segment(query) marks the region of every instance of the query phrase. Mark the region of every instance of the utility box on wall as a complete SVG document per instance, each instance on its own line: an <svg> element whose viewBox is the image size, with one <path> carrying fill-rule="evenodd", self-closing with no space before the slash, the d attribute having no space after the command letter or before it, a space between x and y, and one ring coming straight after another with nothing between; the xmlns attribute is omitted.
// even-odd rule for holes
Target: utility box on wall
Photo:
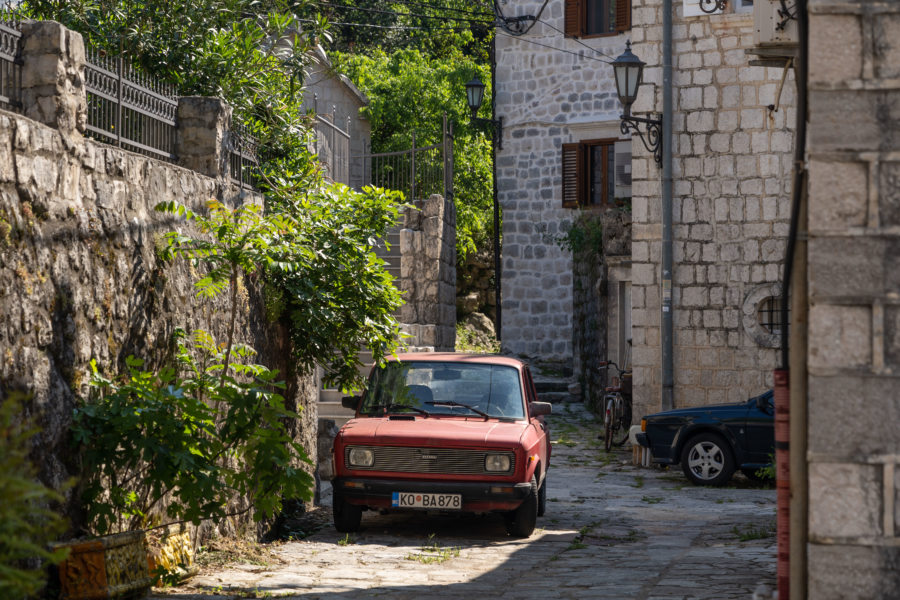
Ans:
<svg viewBox="0 0 900 600"><path fill-rule="evenodd" d="M754 45L763 46L798 45L798 33L796 15L796 0L756 0L753 7L754 23Z"/></svg>

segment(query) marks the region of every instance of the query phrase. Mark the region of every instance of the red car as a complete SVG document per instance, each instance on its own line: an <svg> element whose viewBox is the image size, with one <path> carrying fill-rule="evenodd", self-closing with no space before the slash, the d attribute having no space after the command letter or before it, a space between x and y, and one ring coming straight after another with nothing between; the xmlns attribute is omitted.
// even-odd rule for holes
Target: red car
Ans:
<svg viewBox="0 0 900 600"><path fill-rule="evenodd" d="M413 510L476 513L502 513L510 535L528 537L534 530L537 516L543 515L546 505L546 476L551 452L548 429L543 417L551 413L551 404L538 401L529 368L519 360L498 356L443 353L400 354L381 368L373 368L363 397L344 397L343 405L356 410L356 416L342 427L334 442L333 512L335 528L342 533L359 530L363 510Z"/></svg>

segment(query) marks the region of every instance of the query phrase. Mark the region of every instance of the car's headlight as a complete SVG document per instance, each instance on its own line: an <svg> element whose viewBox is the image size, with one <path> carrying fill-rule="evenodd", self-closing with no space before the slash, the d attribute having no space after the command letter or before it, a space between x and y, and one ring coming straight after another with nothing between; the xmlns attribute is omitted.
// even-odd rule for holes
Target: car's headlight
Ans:
<svg viewBox="0 0 900 600"><path fill-rule="evenodd" d="M374 463L374 451L368 448L351 448L348 457L349 464L352 466L371 467Z"/></svg>
<svg viewBox="0 0 900 600"><path fill-rule="evenodd" d="M485 458L485 471L492 472L505 472L510 470L510 456L503 454L488 454Z"/></svg>

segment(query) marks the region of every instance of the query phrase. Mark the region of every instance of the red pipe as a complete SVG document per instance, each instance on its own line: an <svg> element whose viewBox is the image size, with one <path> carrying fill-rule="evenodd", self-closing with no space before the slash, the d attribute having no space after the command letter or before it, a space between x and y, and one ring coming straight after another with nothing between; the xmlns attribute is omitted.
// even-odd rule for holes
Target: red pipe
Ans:
<svg viewBox="0 0 900 600"><path fill-rule="evenodd" d="M789 441L790 437L789 424L790 389L789 382L789 371L785 369L775 369L774 374L775 423L774 427L777 507L776 529L777 535L777 559L776 580L779 599L789 600L790 596L790 499L791 495L790 484Z"/></svg>

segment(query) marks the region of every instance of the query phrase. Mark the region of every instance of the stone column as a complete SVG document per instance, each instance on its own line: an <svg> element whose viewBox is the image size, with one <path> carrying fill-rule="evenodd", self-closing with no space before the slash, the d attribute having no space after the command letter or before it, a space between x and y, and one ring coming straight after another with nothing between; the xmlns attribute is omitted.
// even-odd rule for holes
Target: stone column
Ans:
<svg viewBox="0 0 900 600"><path fill-rule="evenodd" d="M407 211L404 218L404 227L400 232L401 258L401 271L400 286L404 294L405 305L401 308L400 321L404 324L406 332L412 336L412 345L430 347L440 351L451 351L455 346L455 326L456 322L455 293L456 272L455 267L455 210L452 202L433 194L428 200L416 202L416 208Z"/></svg>
<svg viewBox="0 0 900 600"><path fill-rule="evenodd" d="M177 111L177 127L175 151L179 165L215 179L228 180L228 154L226 143L232 115L232 107L220 99L208 97L180 97Z"/></svg>
<svg viewBox="0 0 900 600"><path fill-rule="evenodd" d="M57 22L44 21L40 22L27 22L22 24L22 99L24 116L56 128L66 137L72 134L84 132L87 117L86 94L84 83L85 50L81 34L69 30Z"/></svg>

